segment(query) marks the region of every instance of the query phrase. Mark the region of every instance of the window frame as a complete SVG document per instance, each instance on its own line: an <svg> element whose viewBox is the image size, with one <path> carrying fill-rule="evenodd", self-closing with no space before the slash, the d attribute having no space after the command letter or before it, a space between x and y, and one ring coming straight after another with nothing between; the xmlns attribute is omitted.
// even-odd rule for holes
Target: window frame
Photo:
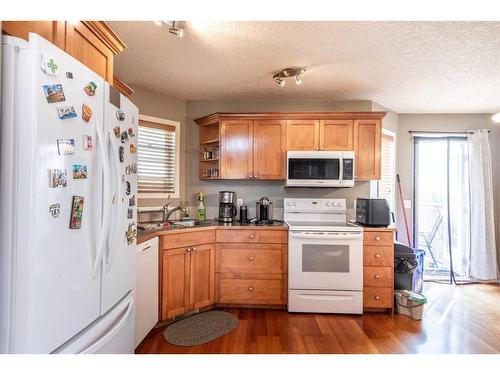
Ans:
<svg viewBox="0 0 500 375"><path fill-rule="evenodd" d="M392 213L396 214L398 208L397 205L397 199L396 194L397 190L396 179L397 170L396 172L397 164L396 166L397 160L396 162L397 156L397 143L396 132L382 128L382 135L386 135L393 138L393 143L394 147L393 148L392 167L393 171L392 182L392 202L388 202ZM379 197L380 185L380 180L374 180L370 187L370 197Z"/></svg>
<svg viewBox="0 0 500 375"><path fill-rule="evenodd" d="M147 198L152 199L157 198L162 199L160 198L175 199L180 198L180 128L181 124L177 121L168 120L141 114L139 116L139 121L143 121L148 122L159 125L164 125L173 126L175 129L175 178L174 185L175 193L142 193L138 192L138 198ZM138 127L139 126L144 126L139 123Z"/></svg>

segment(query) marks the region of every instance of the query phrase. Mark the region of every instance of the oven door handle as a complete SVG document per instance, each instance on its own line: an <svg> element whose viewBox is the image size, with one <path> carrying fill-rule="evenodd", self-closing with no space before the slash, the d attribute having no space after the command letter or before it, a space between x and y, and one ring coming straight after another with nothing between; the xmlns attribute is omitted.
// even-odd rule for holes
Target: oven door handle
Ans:
<svg viewBox="0 0 500 375"><path fill-rule="evenodd" d="M291 233L290 231L290 237L293 238L314 239L330 239L341 240L358 239L362 239L362 234L337 235L323 234L312 234L296 233L292 231Z"/></svg>

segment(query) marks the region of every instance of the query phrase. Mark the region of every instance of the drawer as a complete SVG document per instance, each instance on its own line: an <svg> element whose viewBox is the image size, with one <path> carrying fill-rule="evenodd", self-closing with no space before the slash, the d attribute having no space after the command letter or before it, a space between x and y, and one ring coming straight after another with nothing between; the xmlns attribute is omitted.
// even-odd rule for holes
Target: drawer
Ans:
<svg viewBox="0 0 500 375"><path fill-rule="evenodd" d="M393 246L363 246L363 262L364 266L383 266L392 267L394 262L394 258L393 256L394 250Z"/></svg>
<svg viewBox="0 0 500 375"><path fill-rule="evenodd" d="M190 231L185 233L167 234L163 236L163 249L172 249L182 247L187 247L200 244L211 243L215 243L215 230L206 230L204 231Z"/></svg>
<svg viewBox="0 0 500 375"><path fill-rule="evenodd" d="M392 308L393 295L392 288L372 287L365 287L363 291L363 308Z"/></svg>
<svg viewBox="0 0 500 375"><path fill-rule="evenodd" d="M223 278L217 277L218 290L217 303L238 304L270 304L275 305L284 304L283 294L283 280L279 279L249 279Z"/></svg>
<svg viewBox="0 0 500 375"><path fill-rule="evenodd" d="M366 286L392 287L393 277L393 271L392 267L363 267L363 284Z"/></svg>
<svg viewBox="0 0 500 375"><path fill-rule="evenodd" d="M363 234L363 241L364 245L377 245L375 246L384 245L393 245L393 231L367 231L365 230Z"/></svg>
<svg viewBox="0 0 500 375"><path fill-rule="evenodd" d="M261 229L255 228L257 229L217 229L217 235L216 233L217 242L226 242L257 243L287 243L287 238L288 238L286 230L267 230Z"/></svg>
<svg viewBox="0 0 500 375"><path fill-rule="evenodd" d="M284 246L280 244L249 244L227 243L217 244L216 257L216 272L231 273L260 274L283 274L283 256Z"/></svg>

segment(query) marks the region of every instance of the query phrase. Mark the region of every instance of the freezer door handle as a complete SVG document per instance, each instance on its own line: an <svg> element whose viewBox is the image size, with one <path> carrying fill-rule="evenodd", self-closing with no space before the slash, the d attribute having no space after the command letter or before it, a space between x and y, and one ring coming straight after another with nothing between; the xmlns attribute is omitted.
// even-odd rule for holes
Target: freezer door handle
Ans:
<svg viewBox="0 0 500 375"><path fill-rule="evenodd" d="M95 257L92 272L93 279L97 276L102 259L106 243L110 222L110 207L111 209L110 194L111 187L110 184L110 169L106 155L105 144L105 137L98 121L95 119L97 142L102 158L101 158L103 165L103 188L104 192L103 197L103 215L101 231L99 235Z"/></svg>

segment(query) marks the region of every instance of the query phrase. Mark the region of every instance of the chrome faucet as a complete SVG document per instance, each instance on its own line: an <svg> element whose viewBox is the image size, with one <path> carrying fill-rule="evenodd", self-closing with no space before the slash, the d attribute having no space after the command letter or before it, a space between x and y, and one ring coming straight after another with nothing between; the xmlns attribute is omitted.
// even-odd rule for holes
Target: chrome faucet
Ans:
<svg viewBox="0 0 500 375"><path fill-rule="evenodd" d="M177 211L186 212L186 207L185 207L181 204L169 210L168 208L171 203L172 202L167 202L163 207L163 218L162 222L164 223L170 220L169 219L169 218L173 213Z"/></svg>

